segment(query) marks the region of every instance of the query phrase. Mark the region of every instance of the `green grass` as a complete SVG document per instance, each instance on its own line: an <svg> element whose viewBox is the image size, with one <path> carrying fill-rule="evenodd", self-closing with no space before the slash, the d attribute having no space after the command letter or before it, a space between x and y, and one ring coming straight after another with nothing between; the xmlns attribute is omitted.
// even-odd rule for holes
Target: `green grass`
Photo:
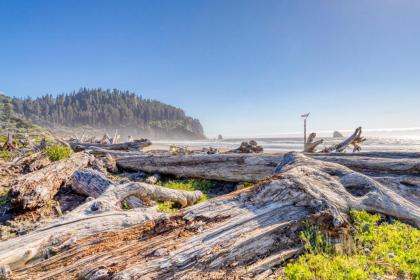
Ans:
<svg viewBox="0 0 420 280"><path fill-rule="evenodd" d="M214 183L210 181L204 180L197 180L177 181L171 180L166 182L160 183L163 187L172 189L189 191L193 191L197 190L202 191L203 195L202 199L197 202L198 203L205 202L208 198L207 194L214 185ZM177 212L180 208L176 203L168 201L158 201L158 210L162 212L169 213L173 213Z"/></svg>
<svg viewBox="0 0 420 280"><path fill-rule="evenodd" d="M52 161L57 161L63 159L69 158L71 154L71 150L69 147L60 145L54 145L52 146L48 146L44 151L44 152L48 158Z"/></svg>
<svg viewBox="0 0 420 280"><path fill-rule="evenodd" d="M8 201L8 195L9 189L0 189L0 207L2 207L6 205Z"/></svg>
<svg viewBox="0 0 420 280"><path fill-rule="evenodd" d="M381 278L420 279L420 230L398 221L392 224L382 223L379 215L371 215L364 211L351 211L356 232L351 238L351 245L353 249L341 250L332 247L327 235L323 234L316 226L310 226L301 236L305 243L306 253L295 261L288 263L284 270L285 279L372 279Z"/></svg>
<svg viewBox="0 0 420 280"><path fill-rule="evenodd" d="M16 154L12 152L8 151L0 151L0 158L6 161L10 161L11 160L15 157Z"/></svg>

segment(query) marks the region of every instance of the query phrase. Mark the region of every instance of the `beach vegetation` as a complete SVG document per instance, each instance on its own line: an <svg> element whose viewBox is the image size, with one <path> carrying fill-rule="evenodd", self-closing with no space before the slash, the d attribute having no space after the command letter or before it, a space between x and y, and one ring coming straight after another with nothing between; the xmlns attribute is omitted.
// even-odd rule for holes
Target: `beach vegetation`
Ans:
<svg viewBox="0 0 420 280"><path fill-rule="evenodd" d="M52 161L57 161L63 159L69 158L72 152L70 148L66 146L60 145L55 145L51 146L48 146L44 151L45 155Z"/></svg>
<svg viewBox="0 0 420 280"><path fill-rule="evenodd" d="M314 225L306 225L301 237L305 245L306 253L294 261L289 262L284 270L284 279L385 279L420 279L420 230L399 221L394 221L390 223L384 222L379 214L370 214L365 211L351 211L355 232L351 237L356 250L338 250L332 245L327 235Z"/></svg>

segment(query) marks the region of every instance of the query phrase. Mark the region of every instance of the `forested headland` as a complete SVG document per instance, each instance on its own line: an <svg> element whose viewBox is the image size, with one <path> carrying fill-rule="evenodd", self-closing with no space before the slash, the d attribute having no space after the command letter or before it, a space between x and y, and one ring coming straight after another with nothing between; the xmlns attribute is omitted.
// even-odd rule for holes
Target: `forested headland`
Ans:
<svg viewBox="0 0 420 280"><path fill-rule="evenodd" d="M55 129L69 128L74 129L82 127L97 129L108 131L118 129L121 134L168 139L172 138L199 139L205 137L200 121L186 115L182 109L155 100L147 99L128 91L83 88L78 91L53 96L49 94L36 98L11 98L11 104L14 112L18 115L37 124Z"/></svg>

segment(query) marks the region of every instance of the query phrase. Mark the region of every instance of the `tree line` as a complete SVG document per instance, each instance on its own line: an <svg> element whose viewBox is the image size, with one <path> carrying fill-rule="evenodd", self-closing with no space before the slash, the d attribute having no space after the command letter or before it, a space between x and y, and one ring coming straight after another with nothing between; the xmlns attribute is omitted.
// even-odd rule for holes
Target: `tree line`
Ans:
<svg viewBox="0 0 420 280"><path fill-rule="evenodd" d="M18 114L29 120L40 123L56 126L70 126L74 127L87 125L100 128L124 126L122 127L151 128L176 128L180 127L188 130L198 135L203 135L203 129L199 121L186 115L182 109L154 100L144 98L128 91L95 89L82 88L81 90L65 94L61 94L54 97L49 94L35 99L29 98L12 98L13 110Z"/></svg>

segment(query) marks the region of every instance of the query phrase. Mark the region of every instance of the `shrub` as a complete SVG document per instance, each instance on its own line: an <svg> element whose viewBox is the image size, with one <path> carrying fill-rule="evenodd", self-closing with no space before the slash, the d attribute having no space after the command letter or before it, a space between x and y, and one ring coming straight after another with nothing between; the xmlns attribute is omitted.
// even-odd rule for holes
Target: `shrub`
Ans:
<svg viewBox="0 0 420 280"><path fill-rule="evenodd" d="M407 279L420 279L420 230L414 228L406 224L397 221L391 224L385 223L379 223L381 219L379 215L371 215L364 211L351 211L351 214L356 232L353 237L356 248L352 253L342 253L332 250L331 251L319 249L315 250L312 243L308 244L308 240L314 240L314 236L320 234L310 235L303 235L307 246L307 253L302 256L294 262L290 262L284 269L284 275L286 279L368 279L385 277ZM324 244L322 241L317 244Z"/></svg>
<svg viewBox="0 0 420 280"><path fill-rule="evenodd" d="M52 161L57 161L63 159L69 158L71 154L71 150L69 147L60 145L54 145L52 146L48 146L44 151L44 152L48 158Z"/></svg>

